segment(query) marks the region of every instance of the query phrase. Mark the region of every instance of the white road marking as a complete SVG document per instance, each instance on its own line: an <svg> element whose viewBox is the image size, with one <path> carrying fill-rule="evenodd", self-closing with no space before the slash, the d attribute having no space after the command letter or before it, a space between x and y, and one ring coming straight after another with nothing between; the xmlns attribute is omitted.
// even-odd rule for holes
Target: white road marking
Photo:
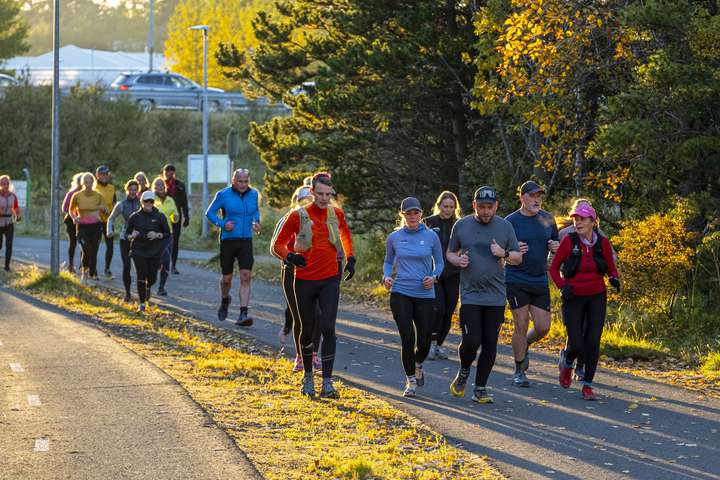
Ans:
<svg viewBox="0 0 720 480"><path fill-rule="evenodd" d="M24 372L24 370L20 363L10 363L9 365L11 370L15 373L20 373Z"/></svg>
<svg viewBox="0 0 720 480"><path fill-rule="evenodd" d="M32 394L28 394L27 397L27 401L29 406L34 407L42 406L39 395Z"/></svg>
<svg viewBox="0 0 720 480"><path fill-rule="evenodd" d="M3 346L3 343L0 339L0 347Z"/></svg>
<svg viewBox="0 0 720 480"><path fill-rule="evenodd" d="M45 452L49 451L49 439L47 438L40 438L35 440L35 444L34 449L35 452Z"/></svg>

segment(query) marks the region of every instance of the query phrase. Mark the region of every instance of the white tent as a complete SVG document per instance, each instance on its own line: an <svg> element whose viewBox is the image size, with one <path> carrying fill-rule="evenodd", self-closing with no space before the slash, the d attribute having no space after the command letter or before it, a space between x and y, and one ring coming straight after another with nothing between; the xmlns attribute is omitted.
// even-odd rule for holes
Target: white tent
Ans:
<svg viewBox="0 0 720 480"><path fill-rule="evenodd" d="M117 52L87 49L80 48L73 45L68 45L60 48L60 84L65 88L79 83L84 85L97 83L110 84L123 72L132 72L147 71L149 58L147 53L137 52ZM6 61L2 68L15 70L15 74L18 78L27 76L30 83L34 85L51 84L53 69L53 51L36 57L17 57ZM153 62L153 69L163 69L165 65L164 55L154 53Z"/></svg>

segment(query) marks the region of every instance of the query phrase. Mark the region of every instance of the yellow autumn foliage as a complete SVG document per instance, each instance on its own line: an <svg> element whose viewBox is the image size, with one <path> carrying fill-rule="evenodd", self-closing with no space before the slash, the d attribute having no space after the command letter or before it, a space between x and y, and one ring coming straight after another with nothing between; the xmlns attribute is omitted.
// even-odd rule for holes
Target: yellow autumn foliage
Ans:
<svg viewBox="0 0 720 480"><path fill-rule="evenodd" d="M653 214L641 220L624 222L623 227L613 239L613 245L618 249L619 259L623 281L622 301L639 311L651 313L669 313L678 291L686 285L688 272L693 268L694 250L690 243L691 236L685 227L690 211L688 203L682 199L673 210Z"/></svg>
<svg viewBox="0 0 720 480"><path fill-rule="evenodd" d="M168 63L172 70L188 77L201 84L203 79L203 43L202 32L189 30L191 26L203 24L209 26L208 55L208 86L229 89L237 88L237 81L227 79L223 75L214 56L220 43L233 44L241 51L257 47L258 41L255 37L252 25L253 20L260 11L270 11L273 7L273 0L181 0L170 19L168 26L168 38L165 44L165 52Z"/></svg>

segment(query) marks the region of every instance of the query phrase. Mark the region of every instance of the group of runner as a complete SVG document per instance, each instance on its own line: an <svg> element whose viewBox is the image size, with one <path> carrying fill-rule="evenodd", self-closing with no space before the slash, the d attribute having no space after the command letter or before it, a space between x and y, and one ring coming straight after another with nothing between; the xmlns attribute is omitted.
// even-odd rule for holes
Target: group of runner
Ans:
<svg viewBox="0 0 720 480"><path fill-rule="evenodd" d="M499 333L505 317L506 302L510 307L514 326L512 344L515 366L513 384L527 388L531 346L549 333L551 301L548 274L561 292L563 321L567 329L567 343L558 360L560 386L568 389L574 377L583 383L582 398L595 400L592 383L596 369L607 304L605 276L616 290L621 288L612 245L598 227L598 215L587 199L577 199L569 213L572 223L559 232L555 218L542 208L545 190L535 182L527 181L519 189L520 208L504 218L498 216L498 192L491 186L478 187L472 200L473 214L461 218L461 205L456 195L446 190L437 197L432 216L424 218L420 200L409 196L400 203L400 226L387 237L382 283L390 292L390 306L401 340L401 361L406 378L404 396L413 397L424 384L423 361L448 358L444 345L458 301L461 341L458 351L460 367L450 385L451 395L464 397L473 362L476 368L472 399L479 403L493 403L486 384L495 363ZM321 172L307 178L294 192L290 209L277 224L270 245L271 253L282 261L282 285L287 303L284 325L278 334L283 346L291 333L297 350L294 371L304 371L301 393L316 396L313 369L322 371L321 398L338 398L331 379L336 349L336 323L341 281L353 278L356 264L351 235L343 211L334 201L335 192L330 173ZM114 227L119 218L125 220L119 235L126 301L131 301L131 259L135 266L140 311L144 311L159 273L158 295L165 296L168 273L179 273L176 268L181 227L190 225L185 185L175 177L175 166L168 164L151 183L142 171L126 182L124 199L118 201L107 166L75 175L63 203L69 243L68 271L74 272L74 255L77 242L81 248L81 280L98 279L97 252L103 236L106 243L104 274L111 279ZM234 268L238 264L240 313L235 323L246 328L254 324L249 309L254 236L260 233L260 193L250 185L250 171L240 168L233 172L232 185L217 192L205 215L220 231L220 303L217 313L219 322L228 319ZM22 217L9 177L0 175L0 242L5 236L7 271L12 250L13 223Z"/></svg>
<svg viewBox="0 0 720 480"><path fill-rule="evenodd" d="M458 198L450 192L442 192L435 203L434 215L423 220L421 203L414 197L405 198L400 205L400 227L387 237L383 283L390 292L390 305L401 339L401 356L406 378L404 395L412 398L425 382L422 367L427 358L444 358L441 347L456 307L458 284L461 302L459 317L461 341L458 351L461 366L450 385L451 395L464 397L473 362L476 368L472 400L479 403L493 403L486 384L496 359L498 338L505 316L505 304L510 304L514 327L512 342L515 365L513 383L519 387L530 387L527 375L531 345L548 334L551 322L548 265L553 281L562 293L562 314L568 333L568 341L559 358L559 383L564 388L571 386L573 371L582 383L582 397L587 400L595 400L592 383L597 365L607 300L604 276L619 291L620 285L611 244L598 228L598 215L586 199L577 200L570 213L573 224L560 235L554 216L541 209L545 190L535 182L527 181L519 190L520 208L504 218L497 215L499 203L496 190L488 185L477 189L472 203L474 214L460 218Z"/></svg>

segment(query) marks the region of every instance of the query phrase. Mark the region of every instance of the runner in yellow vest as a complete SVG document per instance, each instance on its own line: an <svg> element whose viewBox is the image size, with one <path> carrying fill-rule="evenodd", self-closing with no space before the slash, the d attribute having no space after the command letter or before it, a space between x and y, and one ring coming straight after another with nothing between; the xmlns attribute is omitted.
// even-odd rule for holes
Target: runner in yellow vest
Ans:
<svg viewBox="0 0 720 480"><path fill-rule="evenodd" d="M180 221L177 207L174 199L167 194L165 183L163 177L158 177L153 180L152 184L155 195L155 206L166 218L171 231L173 230L173 225ZM166 297L167 293L165 289L166 282L170 272L172 249L172 234L163 239L164 244L160 267L160 281L157 295Z"/></svg>

